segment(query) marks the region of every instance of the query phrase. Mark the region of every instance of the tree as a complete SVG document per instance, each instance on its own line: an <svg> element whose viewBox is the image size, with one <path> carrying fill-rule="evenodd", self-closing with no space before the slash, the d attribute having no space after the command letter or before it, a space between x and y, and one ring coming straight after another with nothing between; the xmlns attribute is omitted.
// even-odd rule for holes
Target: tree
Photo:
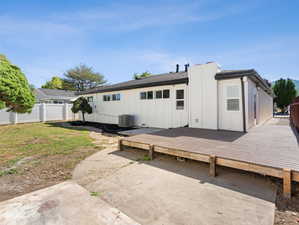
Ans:
<svg viewBox="0 0 299 225"><path fill-rule="evenodd" d="M287 106L290 105L296 96L297 92L296 91L295 85L291 79L285 79L281 78L274 83L273 89L275 96L276 96L274 100L279 108L280 108L282 112L285 112Z"/></svg>
<svg viewBox="0 0 299 225"><path fill-rule="evenodd" d="M92 108L89 104L86 98L82 97L80 97L74 101L73 104L73 105L71 109L73 113L79 113L77 112L81 111L83 120L84 123L85 121L85 113L91 114L92 112Z"/></svg>
<svg viewBox="0 0 299 225"><path fill-rule="evenodd" d="M146 72L141 73L137 74L139 73L134 73L133 78L136 80L148 77L152 75L151 73L146 71Z"/></svg>
<svg viewBox="0 0 299 225"><path fill-rule="evenodd" d="M99 73L93 71L93 68L82 64L78 66L67 71L64 75L66 78L63 80L66 82L70 85L74 87L78 91L83 91L87 89L93 88L103 84L107 82L104 78L104 76Z"/></svg>
<svg viewBox="0 0 299 225"><path fill-rule="evenodd" d="M35 103L35 98L31 90L28 82L25 76L18 67L10 63L10 62L4 55L0 55L0 108L8 108L8 111L11 111L21 113L31 112L32 108Z"/></svg>
<svg viewBox="0 0 299 225"><path fill-rule="evenodd" d="M53 89L63 89L63 80L60 78L56 76L55 76L49 81L47 81L43 86L42 84L42 88Z"/></svg>

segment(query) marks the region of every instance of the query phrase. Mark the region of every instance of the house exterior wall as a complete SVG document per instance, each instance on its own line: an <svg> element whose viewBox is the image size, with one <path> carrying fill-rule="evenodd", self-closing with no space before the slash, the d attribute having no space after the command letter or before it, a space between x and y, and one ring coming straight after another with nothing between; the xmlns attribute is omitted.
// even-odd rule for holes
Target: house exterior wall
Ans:
<svg viewBox="0 0 299 225"><path fill-rule="evenodd" d="M218 106L217 102L218 94L217 80L215 80L215 75L220 69L216 63L209 63L202 65L197 65L190 67L188 72L189 82L189 126L195 128L218 129Z"/></svg>
<svg viewBox="0 0 299 225"><path fill-rule="evenodd" d="M118 124L118 116L124 114L135 115L135 123L137 126L152 127L167 128L184 126L188 124L188 93L186 84L178 84L176 85L169 85L144 88L141 88L126 90L85 95L85 97L93 96L93 102L90 102L93 108L93 113L85 116L87 121L114 124ZM184 109L176 110L176 90L184 90ZM166 90L166 89L170 90L170 97L166 99L155 99L155 91L162 90ZM120 101L103 101L103 95L120 94ZM153 91L153 99L140 99L140 92Z"/></svg>
<svg viewBox="0 0 299 225"><path fill-rule="evenodd" d="M258 110L257 123L260 124L273 117L273 97L268 94L263 90L260 88L257 89L258 95L258 101L257 106L258 104Z"/></svg>
<svg viewBox="0 0 299 225"><path fill-rule="evenodd" d="M218 99L219 119L218 123L219 129L223 130L242 131L243 131L243 125L242 92L241 82L240 78L234 78L236 79L219 80L218 83ZM238 99L239 103L238 106L239 104L238 110L228 110L228 103L229 99ZM233 94L229 94L229 89L233 90Z"/></svg>
<svg viewBox="0 0 299 225"><path fill-rule="evenodd" d="M246 87L245 91L246 97L246 113L247 129L249 129L254 126L262 123L269 119L273 116L273 97L267 93L262 89L255 84L252 80L247 78L245 82L245 87ZM256 119L255 116L255 106L256 108Z"/></svg>
<svg viewBox="0 0 299 225"><path fill-rule="evenodd" d="M241 78L239 77L221 80L215 80L215 74L221 71L217 63L208 63L201 65L195 65L189 68L188 73L188 84L165 85L161 86L134 89L83 95L87 97L93 96L93 102L90 102L93 108L93 113L85 116L86 121L113 124L118 124L118 119L119 115L128 114L135 116L135 125L143 127L174 128L188 125L194 128L231 130L234 131L244 131L244 125L242 87L242 81L244 86L245 121L247 130L259 123L264 121L272 116L272 97L265 92L261 88L257 88L256 83L246 77ZM159 99L155 98L155 91L166 90L170 90L170 97L166 99ZM120 94L120 101L104 101L103 97L108 95L112 96L114 94ZM153 99L142 100L139 93L153 91ZM184 99L176 99L176 90L184 90ZM183 101L184 105L183 109L178 109L177 106L178 101Z"/></svg>
<svg viewBox="0 0 299 225"><path fill-rule="evenodd" d="M246 125L247 129L249 129L257 124L257 120L255 117L255 106L256 108L256 117L258 117L258 111L259 113L258 104L258 97L256 85L254 82L249 79L246 78L246 80L244 79L245 94L246 106Z"/></svg>

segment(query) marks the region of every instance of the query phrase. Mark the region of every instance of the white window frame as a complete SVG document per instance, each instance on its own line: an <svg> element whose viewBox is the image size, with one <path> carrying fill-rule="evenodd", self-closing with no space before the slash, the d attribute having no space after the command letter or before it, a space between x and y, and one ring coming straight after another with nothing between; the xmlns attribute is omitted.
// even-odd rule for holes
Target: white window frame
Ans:
<svg viewBox="0 0 299 225"><path fill-rule="evenodd" d="M225 110L228 112L240 112L241 110L241 90L240 86L235 84L230 84L232 85L226 85L225 88ZM235 100L233 99L238 100L239 105L238 110L229 110L228 107L228 100ZM238 96L230 96L229 98L228 93L228 88L232 88L230 87L237 87L238 89Z"/></svg>

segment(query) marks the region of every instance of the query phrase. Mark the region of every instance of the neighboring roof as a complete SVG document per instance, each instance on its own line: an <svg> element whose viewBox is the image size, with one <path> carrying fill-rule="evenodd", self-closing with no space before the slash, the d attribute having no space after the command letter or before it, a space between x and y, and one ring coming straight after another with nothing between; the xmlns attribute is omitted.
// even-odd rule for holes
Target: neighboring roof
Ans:
<svg viewBox="0 0 299 225"><path fill-rule="evenodd" d="M238 78L246 76L252 80L260 86L263 90L272 95L273 94L272 92L271 85L265 80L253 69L248 69L250 70L224 70L216 74L215 77L216 80L230 79L234 78Z"/></svg>
<svg viewBox="0 0 299 225"><path fill-rule="evenodd" d="M131 89L149 87L165 85L170 85L174 84L187 83L188 81L188 77L187 72L180 72L176 73L174 72L170 72L172 73L167 73L156 75L154 75L147 77L135 80L132 80L115 84L111 85L97 87L95 88L80 92L77 94L86 94L99 93L113 91L117 91Z"/></svg>
<svg viewBox="0 0 299 225"><path fill-rule="evenodd" d="M68 91L64 90L52 89L38 88L34 90L36 97L38 100L55 99L63 99L70 100L76 97L76 96L74 91Z"/></svg>

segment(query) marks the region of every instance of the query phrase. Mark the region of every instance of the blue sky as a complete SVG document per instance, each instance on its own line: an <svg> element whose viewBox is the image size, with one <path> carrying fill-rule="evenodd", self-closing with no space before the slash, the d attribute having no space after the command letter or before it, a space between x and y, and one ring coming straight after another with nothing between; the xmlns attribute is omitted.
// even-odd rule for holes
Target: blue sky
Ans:
<svg viewBox="0 0 299 225"><path fill-rule="evenodd" d="M252 0L248 1L214 0L200 0L196 1L186 0L144 1L122 0L123 1L65 0L38 1L34 0L11 0L1 2L0 11L0 53L4 54L14 63L21 67L30 82L38 87L55 75L62 76L63 72L72 67L84 63L92 67L97 71L103 74L110 83L114 83L127 80L132 78L133 73L148 71L154 73L161 73L175 70L175 64L194 64L215 61L219 63L223 69L238 69L255 68L261 75L270 80L274 80L280 77L288 77L299 79L299 0Z"/></svg>

